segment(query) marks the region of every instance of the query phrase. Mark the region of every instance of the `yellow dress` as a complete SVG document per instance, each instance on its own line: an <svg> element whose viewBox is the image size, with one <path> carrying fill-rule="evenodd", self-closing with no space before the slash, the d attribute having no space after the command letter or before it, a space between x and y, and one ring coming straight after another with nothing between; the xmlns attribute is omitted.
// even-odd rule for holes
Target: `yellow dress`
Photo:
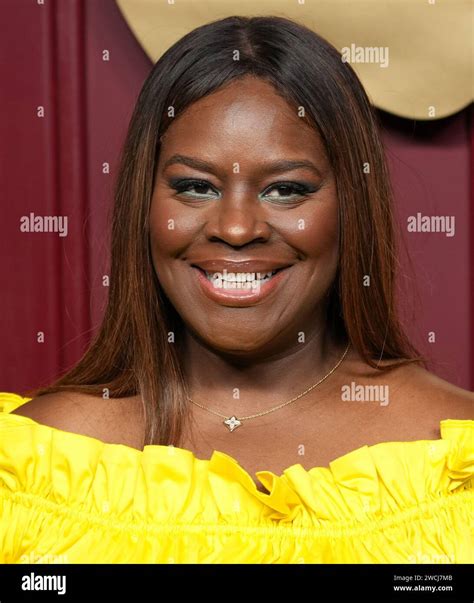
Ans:
<svg viewBox="0 0 474 603"><path fill-rule="evenodd" d="M270 493L259 492L249 474L233 457L215 450L209 460L197 459L190 450L164 445L148 445L142 451L49 427L10 412L30 399L13 394L0 392L0 563L402 563L473 563L474 444L474 420L441 420L441 439L406 442L386 442L357 449L331 462L327 468L304 469L299 463L289 467L280 475L261 470L255 474Z"/></svg>

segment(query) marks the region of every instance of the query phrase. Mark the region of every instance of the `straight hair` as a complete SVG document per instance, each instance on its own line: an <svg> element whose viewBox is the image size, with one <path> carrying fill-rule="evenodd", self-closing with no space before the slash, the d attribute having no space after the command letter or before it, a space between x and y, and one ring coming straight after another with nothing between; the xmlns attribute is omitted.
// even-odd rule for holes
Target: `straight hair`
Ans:
<svg viewBox="0 0 474 603"><path fill-rule="evenodd" d="M34 396L66 390L115 398L141 395L145 419L145 444L162 444L179 446L188 414L187 388L181 363L183 323L160 286L151 260L149 214L161 139L174 119L195 102L233 81L250 75L267 81L321 137L335 177L339 204L339 262L334 282L328 293L327 325L335 338L350 343L368 365L383 371L406 363L423 361L406 335L397 317L395 302L396 261L390 178L379 133L376 113L354 71L335 48L309 28L289 19L273 16L254 17L232 16L197 27L170 47L156 63L144 83L131 118L122 153L115 187L111 229L111 259L109 296L101 325L87 350L77 364L51 385L35 390ZM170 332L175 334L175 343L168 342Z"/></svg>

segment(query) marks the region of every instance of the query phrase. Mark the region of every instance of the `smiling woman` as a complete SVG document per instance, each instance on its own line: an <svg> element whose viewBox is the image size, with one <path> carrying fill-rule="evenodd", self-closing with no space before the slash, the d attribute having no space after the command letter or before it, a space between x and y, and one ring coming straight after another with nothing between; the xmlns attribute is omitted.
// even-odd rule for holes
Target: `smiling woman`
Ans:
<svg viewBox="0 0 474 603"><path fill-rule="evenodd" d="M389 177L373 110L354 72L334 48L308 28L279 17L231 17L199 27L177 42L154 66L140 93L129 127L116 188L113 222L110 296L102 326L83 359L50 387L34 392L35 400L4 393L0 427L0 559L15 563L33 549L49 554L67 553L70 562L354 563L381 562L469 561L469 507L472 503L473 447L472 395L428 373L396 318L395 257ZM373 392L383 391L383 404L374 404Z"/></svg>

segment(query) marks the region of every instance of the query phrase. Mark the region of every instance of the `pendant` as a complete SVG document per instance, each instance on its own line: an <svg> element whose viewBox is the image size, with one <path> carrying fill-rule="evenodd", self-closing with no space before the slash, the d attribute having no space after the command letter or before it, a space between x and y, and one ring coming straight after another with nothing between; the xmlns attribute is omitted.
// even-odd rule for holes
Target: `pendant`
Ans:
<svg viewBox="0 0 474 603"><path fill-rule="evenodd" d="M229 418L223 421L223 422L228 428L231 432L242 424L242 422L238 420L235 416L233 416Z"/></svg>

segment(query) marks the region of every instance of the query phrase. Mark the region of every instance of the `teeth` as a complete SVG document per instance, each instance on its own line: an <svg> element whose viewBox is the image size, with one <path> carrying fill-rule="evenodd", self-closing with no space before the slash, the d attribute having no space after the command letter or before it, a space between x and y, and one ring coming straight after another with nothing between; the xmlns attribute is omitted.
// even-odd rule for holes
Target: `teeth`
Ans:
<svg viewBox="0 0 474 603"><path fill-rule="evenodd" d="M232 273L225 271L223 273L217 272L211 273L206 271L206 275L210 280L219 278L228 282L250 282L256 280L263 280L272 276L276 273L276 271L272 271L264 273Z"/></svg>
<svg viewBox="0 0 474 603"><path fill-rule="evenodd" d="M207 278L216 288L244 288L248 289L253 288L255 289L272 278L272 277L277 271L271 271L264 273L243 273L231 273L224 270L222 273L218 272L211 273L206 271L205 273Z"/></svg>

